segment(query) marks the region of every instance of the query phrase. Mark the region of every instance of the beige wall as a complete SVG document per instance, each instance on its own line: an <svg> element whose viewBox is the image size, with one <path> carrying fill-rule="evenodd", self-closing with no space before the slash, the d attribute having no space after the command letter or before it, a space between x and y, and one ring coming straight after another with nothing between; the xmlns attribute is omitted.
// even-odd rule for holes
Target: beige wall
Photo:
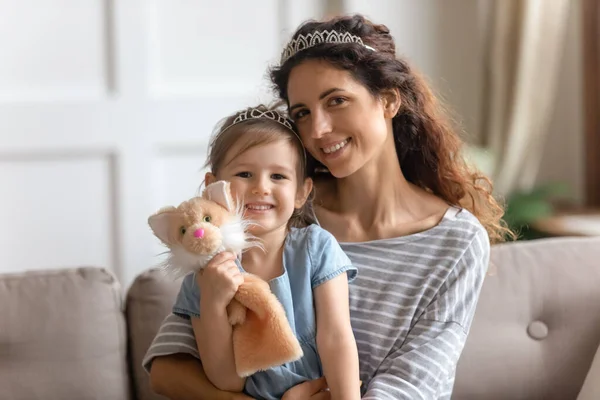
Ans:
<svg viewBox="0 0 600 400"><path fill-rule="evenodd" d="M583 134L584 124L583 119L582 76L581 15L580 2L576 0L573 4L567 32L566 44L561 68L560 79L553 117L549 127L548 140L541 166L538 180L542 182L560 180L568 183L573 189L575 198L578 202L582 202L584 198L584 151Z"/></svg>

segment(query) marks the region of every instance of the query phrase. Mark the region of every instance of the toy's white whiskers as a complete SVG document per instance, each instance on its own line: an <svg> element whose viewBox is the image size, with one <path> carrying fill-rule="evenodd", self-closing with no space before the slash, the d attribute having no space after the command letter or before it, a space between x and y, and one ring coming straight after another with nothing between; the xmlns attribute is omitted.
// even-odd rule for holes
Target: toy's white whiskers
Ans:
<svg viewBox="0 0 600 400"><path fill-rule="evenodd" d="M188 251L182 246L174 246L171 250L166 252L168 257L158 265L159 269L168 277L174 279L180 278L191 272L197 271L204 267L218 252L207 254L194 254Z"/></svg>
<svg viewBox="0 0 600 400"><path fill-rule="evenodd" d="M236 207L234 213L239 220L243 227L243 231L245 232L245 238L246 244L242 251L242 252L248 249L253 247L257 247L264 251L265 251L262 240L253 235L249 233L250 228L254 226L262 226L261 224L253 220L244 217L245 211L245 205L243 197L236 196L235 203Z"/></svg>

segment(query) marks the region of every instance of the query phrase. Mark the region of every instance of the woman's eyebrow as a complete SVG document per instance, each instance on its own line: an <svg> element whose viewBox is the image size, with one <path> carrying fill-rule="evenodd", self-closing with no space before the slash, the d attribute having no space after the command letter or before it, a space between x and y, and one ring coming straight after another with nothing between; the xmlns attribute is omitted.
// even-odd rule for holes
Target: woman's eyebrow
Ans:
<svg viewBox="0 0 600 400"><path fill-rule="evenodd" d="M322 93L319 96L319 100L321 100L333 93L339 91L343 91L343 89L335 87L326 90ZM304 106L306 106L302 103L297 103L295 104L289 108L289 112L293 111L295 109Z"/></svg>

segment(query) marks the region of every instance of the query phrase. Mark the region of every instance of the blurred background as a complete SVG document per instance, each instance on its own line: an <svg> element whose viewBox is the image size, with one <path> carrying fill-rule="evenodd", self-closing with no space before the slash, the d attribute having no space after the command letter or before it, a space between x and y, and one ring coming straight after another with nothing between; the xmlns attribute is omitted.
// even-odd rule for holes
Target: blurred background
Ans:
<svg viewBox="0 0 600 400"><path fill-rule="evenodd" d="M273 99L265 71L278 60L283 45L301 21L337 14L358 12L388 26L397 43L397 52L425 74L453 114L468 144L466 156L496 182L496 196L508 204L507 222L521 233L520 240L559 235L600 235L600 82L599 9L597 0L253 0L169 0L0 0L0 252L3 256L0 273L82 266L101 266L112 270L126 287L136 275L158 263L161 249L146 224L148 216L162 206L176 204L196 193L202 178L207 141L217 121L240 107Z"/></svg>

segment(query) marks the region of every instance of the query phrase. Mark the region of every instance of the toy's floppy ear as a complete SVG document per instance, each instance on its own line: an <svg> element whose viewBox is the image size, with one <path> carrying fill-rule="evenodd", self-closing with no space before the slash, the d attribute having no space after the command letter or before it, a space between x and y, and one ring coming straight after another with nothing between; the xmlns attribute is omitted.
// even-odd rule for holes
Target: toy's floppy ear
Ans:
<svg viewBox="0 0 600 400"><path fill-rule="evenodd" d="M173 245L172 241L170 237L170 233L173 232L172 226L177 222L177 216L175 212L175 207L168 207L160 210L148 218L148 223L156 237L160 239L164 244L169 245Z"/></svg>
<svg viewBox="0 0 600 400"><path fill-rule="evenodd" d="M233 200L230 189L230 183L226 181L218 181L211 184L207 185L203 193L204 198L215 202L223 207L230 212L232 212L235 210L235 206Z"/></svg>

